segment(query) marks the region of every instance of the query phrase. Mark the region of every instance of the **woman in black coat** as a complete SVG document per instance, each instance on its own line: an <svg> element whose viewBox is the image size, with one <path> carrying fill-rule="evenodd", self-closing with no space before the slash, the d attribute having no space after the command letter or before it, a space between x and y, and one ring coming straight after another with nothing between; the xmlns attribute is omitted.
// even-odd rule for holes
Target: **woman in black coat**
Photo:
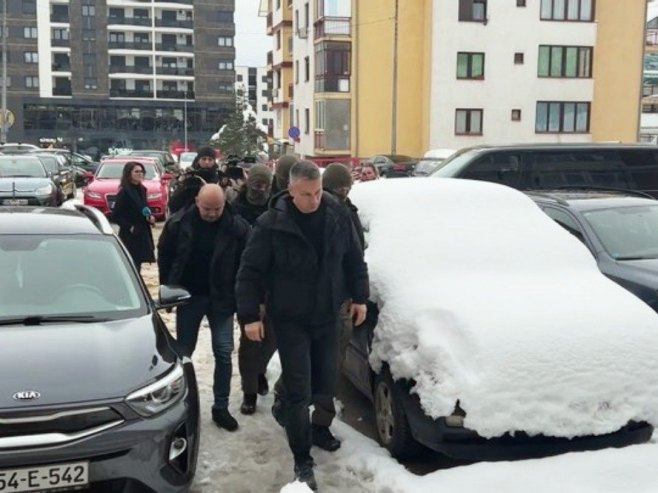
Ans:
<svg viewBox="0 0 658 493"><path fill-rule="evenodd" d="M145 168L140 162L129 162L124 166L119 190L112 213L112 218L119 226L119 237L127 248L139 273L142 263L150 263L155 261L154 250L154 243L152 235L151 226L155 223L155 219L147 205L147 192L142 182L145 175Z"/></svg>

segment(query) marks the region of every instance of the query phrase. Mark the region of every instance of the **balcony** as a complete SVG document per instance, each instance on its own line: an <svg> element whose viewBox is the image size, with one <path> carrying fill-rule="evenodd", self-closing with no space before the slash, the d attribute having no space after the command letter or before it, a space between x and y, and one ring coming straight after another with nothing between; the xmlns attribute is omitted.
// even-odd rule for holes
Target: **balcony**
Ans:
<svg viewBox="0 0 658 493"><path fill-rule="evenodd" d="M194 100L194 91L190 91L168 90L162 89L157 91L157 97L164 99L181 99Z"/></svg>
<svg viewBox="0 0 658 493"><path fill-rule="evenodd" d="M118 97L141 98L153 98L153 90L146 90L124 89L110 89L110 97Z"/></svg>
<svg viewBox="0 0 658 493"><path fill-rule="evenodd" d="M345 93L350 92L350 75L340 75L342 76L324 74L326 75L316 75L315 84L315 92L332 92Z"/></svg>
<svg viewBox="0 0 658 493"><path fill-rule="evenodd" d="M188 76L194 76L194 69L185 67L156 67L156 74L161 75L167 75Z"/></svg>
<svg viewBox="0 0 658 493"><path fill-rule="evenodd" d="M323 37L346 36L351 36L351 28L350 26L351 18L347 17L329 17L325 16L318 19L315 23L315 40Z"/></svg>
<svg viewBox="0 0 658 493"><path fill-rule="evenodd" d="M69 23L69 15L67 14L51 14L50 17L50 21L53 23Z"/></svg>
<svg viewBox="0 0 658 493"><path fill-rule="evenodd" d="M151 18L145 17L126 17L108 16L108 25L115 24L125 25L142 26L151 26Z"/></svg>
<svg viewBox="0 0 658 493"><path fill-rule="evenodd" d="M183 28L186 29L193 29L194 24L192 20L175 20L163 19L155 18L155 26L158 27Z"/></svg>
<svg viewBox="0 0 658 493"><path fill-rule="evenodd" d="M324 130L316 130L314 133L314 148L317 149L324 149L325 147L325 137Z"/></svg>
<svg viewBox="0 0 658 493"><path fill-rule="evenodd" d="M152 45L150 41L146 42L117 41L110 41L108 44L108 49L121 49L144 50L152 50Z"/></svg>
<svg viewBox="0 0 658 493"><path fill-rule="evenodd" d="M124 73L145 74L149 74L149 75L153 73L153 67L147 66L122 65L121 65L109 65L109 73Z"/></svg>
<svg viewBox="0 0 658 493"><path fill-rule="evenodd" d="M70 86L68 87L53 87L52 94L53 92L53 96L70 96L72 95L72 91Z"/></svg>
<svg viewBox="0 0 658 493"><path fill-rule="evenodd" d="M273 31L273 13L271 12L267 15L266 20L266 34L271 35Z"/></svg>
<svg viewBox="0 0 658 493"><path fill-rule="evenodd" d="M71 67L70 63L53 63L51 66L51 70L54 72L71 72Z"/></svg>
<svg viewBox="0 0 658 493"><path fill-rule="evenodd" d="M183 44L161 43L156 43L156 50L161 51L185 52L193 52L193 44Z"/></svg>
<svg viewBox="0 0 658 493"><path fill-rule="evenodd" d="M70 45L70 40L68 39L51 39L51 46L56 47L69 47Z"/></svg>

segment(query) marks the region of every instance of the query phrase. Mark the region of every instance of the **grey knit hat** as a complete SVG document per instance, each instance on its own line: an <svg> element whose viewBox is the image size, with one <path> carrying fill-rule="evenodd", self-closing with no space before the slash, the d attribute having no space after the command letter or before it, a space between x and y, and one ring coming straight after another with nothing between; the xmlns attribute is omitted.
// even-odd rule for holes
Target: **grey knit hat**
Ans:
<svg viewBox="0 0 658 493"><path fill-rule="evenodd" d="M256 183L266 183L268 186L272 184L273 176L272 171L266 165L258 164L253 166L249 169L247 181L247 185L252 185Z"/></svg>
<svg viewBox="0 0 658 493"><path fill-rule="evenodd" d="M280 157L277 163L275 171L275 176L277 184L278 189L281 190L287 189L289 181L289 176L290 170L294 164L298 162L298 158L293 155L288 154Z"/></svg>
<svg viewBox="0 0 658 493"><path fill-rule="evenodd" d="M333 163L327 166L322 177L323 187L324 188L332 191L340 188L352 186L352 177L349 168L340 163Z"/></svg>

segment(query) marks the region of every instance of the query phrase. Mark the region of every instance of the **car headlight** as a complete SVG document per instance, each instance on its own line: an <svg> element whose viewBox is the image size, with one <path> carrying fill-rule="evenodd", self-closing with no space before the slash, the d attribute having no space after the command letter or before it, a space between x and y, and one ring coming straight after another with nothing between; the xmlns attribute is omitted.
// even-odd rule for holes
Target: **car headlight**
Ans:
<svg viewBox="0 0 658 493"><path fill-rule="evenodd" d="M87 197L95 199L100 199L102 198L101 194L96 192L90 191L86 191L85 194Z"/></svg>
<svg viewBox="0 0 658 493"><path fill-rule="evenodd" d="M52 193L53 189L52 185L49 184L38 188L35 190L35 194L38 195L49 195Z"/></svg>
<svg viewBox="0 0 658 493"><path fill-rule="evenodd" d="M161 193L159 192L154 192L156 193L151 193L147 195L147 199L150 200L160 199L161 197Z"/></svg>
<svg viewBox="0 0 658 493"><path fill-rule="evenodd" d="M173 405L184 395L186 388L186 381L183 368L181 364L177 363L173 370L157 381L143 388L132 393L126 397L126 403L135 411L142 416L147 417L155 415L164 411Z"/></svg>

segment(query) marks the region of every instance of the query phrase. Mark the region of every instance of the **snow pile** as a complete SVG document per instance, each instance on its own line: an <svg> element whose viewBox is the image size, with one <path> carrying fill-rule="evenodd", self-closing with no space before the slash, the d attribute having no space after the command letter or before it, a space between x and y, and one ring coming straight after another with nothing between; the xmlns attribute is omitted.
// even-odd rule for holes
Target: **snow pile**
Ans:
<svg viewBox="0 0 658 493"><path fill-rule="evenodd" d="M280 491L280 493L303 493L312 492L311 488L309 488L305 483L301 483L298 481L293 482L283 487Z"/></svg>
<svg viewBox="0 0 658 493"><path fill-rule="evenodd" d="M567 437L613 432L631 420L646 420L658 425L658 316L639 299L601 275L592 256L580 242L544 215L527 196L509 188L484 182L450 179L397 179L358 184L350 194L368 230L367 260L370 268L372 295L381 310L371 357L374 368L386 361L395 378L414 378L423 409L433 418L451 414L458 399L466 414L465 426L488 438L520 430L533 434Z"/></svg>

